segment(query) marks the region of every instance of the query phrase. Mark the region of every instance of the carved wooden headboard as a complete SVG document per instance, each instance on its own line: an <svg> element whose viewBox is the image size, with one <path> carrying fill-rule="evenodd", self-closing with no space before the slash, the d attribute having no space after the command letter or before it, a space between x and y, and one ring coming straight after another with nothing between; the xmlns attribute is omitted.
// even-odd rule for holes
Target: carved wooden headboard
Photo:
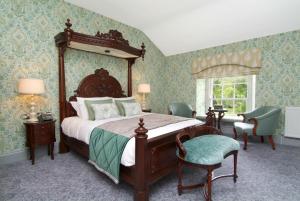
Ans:
<svg viewBox="0 0 300 201"><path fill-rule="evenodd" d="M78 87L74 92L76 93L68 99L70 100L68 101L66 99L66 112L65 117L76 116L76 111L74 110L69 101L76 101L76 97L107 97L105 96L117 98L122 97L126 97L126 96L123 91L121 86L117 79L110 75L108 71L102 68L101 69L97 69L94 74L91 74L82 79Z"/></svg>

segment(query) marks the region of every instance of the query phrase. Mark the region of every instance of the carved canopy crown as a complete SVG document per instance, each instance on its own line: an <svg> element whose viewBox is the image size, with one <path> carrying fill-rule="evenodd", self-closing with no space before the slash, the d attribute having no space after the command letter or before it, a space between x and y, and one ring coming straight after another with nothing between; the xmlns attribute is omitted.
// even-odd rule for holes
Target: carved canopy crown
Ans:
<svg viewBox="0 0 300 201"><path fill-rule="evenodd" d="M130 46L128 40L124 39L122 33L116 30L111 30L107 33L101 33L98 31L95 36L91 35L84 34L76 32L72 29L71 30L72 24L68 18L66 24L65 22L66 27L63 32L61 32L55 36L56 47L61 47L64 49L68 47L76 49L88 51L127 59L134 59L140 57L144 58L145 52L146 52L144 43L143 42L140 49Z"/></svg>

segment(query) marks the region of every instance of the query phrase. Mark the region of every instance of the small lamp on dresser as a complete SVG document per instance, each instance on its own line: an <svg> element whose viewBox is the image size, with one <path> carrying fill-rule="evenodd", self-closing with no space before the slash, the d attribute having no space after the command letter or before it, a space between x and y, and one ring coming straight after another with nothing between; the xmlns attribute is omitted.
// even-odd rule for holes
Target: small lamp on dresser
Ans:
<svg viewBox="0 0 300 201"><path fill-rule="evenodd" d="M145 84L145 83L143 84L139 84L138 89L138 93L141 93L143 95L142 102L142 108L143 110L147 109L146 106L146 97L145 99L146 94L150 93L150 84Z"/></svg>
<svg viewBox="0 0 300 201"><path fill-rule="evenodd" d="M34 95L37 95L42 94L45 92L45 88L43 80L37 79L20 79L18 85L18 91L20 92L18 93L31 95L30 108L29 119L26 121L31 122L37 122L38 120L37 115L35 110L36 104L34 101Z"/></svg>

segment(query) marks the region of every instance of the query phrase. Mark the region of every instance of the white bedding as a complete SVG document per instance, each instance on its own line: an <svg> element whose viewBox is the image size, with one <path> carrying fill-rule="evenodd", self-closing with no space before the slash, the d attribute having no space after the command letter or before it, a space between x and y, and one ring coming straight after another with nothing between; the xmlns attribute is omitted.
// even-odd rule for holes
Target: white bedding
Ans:
<svg viewBox="0 0 300 201"><path fill-rule="evenodd" d="M128 117L121 116L123 117L112 118L108 119L91 121L82 119L78 117L69 117L64 119L61 126L64 133L65 134L76 139L84 142L87 144L89 144L90 135L93 129L98 126L107 122L136 117L141 115L134 116ZM152 138L161 135L178 130L191 126L196 125L200 125L204 123L196 119L192 119L190 120L172 124L158 128L150 130L147 132L148 138ZM121 163L125 166L131 166L135 164L135 139L133 136L128 142L125 148L121 159ZM143 113L142 115L147 115L151 113ZM147 122L145 122L145 127L147 127ZM138 128L138 121L137 126Z"/></svg>

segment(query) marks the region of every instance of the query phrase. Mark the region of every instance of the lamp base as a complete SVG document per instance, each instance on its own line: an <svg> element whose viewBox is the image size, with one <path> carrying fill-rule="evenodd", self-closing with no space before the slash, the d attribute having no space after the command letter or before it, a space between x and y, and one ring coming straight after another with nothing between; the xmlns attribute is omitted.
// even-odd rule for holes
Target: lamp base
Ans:
<svg viewBox="0 0 300 201"><path fill-rule="evenodd" d="M39 121L37 117L37 113L33 112L29 113L29 119L26 121L31 122L38 122Z"/></svg>

